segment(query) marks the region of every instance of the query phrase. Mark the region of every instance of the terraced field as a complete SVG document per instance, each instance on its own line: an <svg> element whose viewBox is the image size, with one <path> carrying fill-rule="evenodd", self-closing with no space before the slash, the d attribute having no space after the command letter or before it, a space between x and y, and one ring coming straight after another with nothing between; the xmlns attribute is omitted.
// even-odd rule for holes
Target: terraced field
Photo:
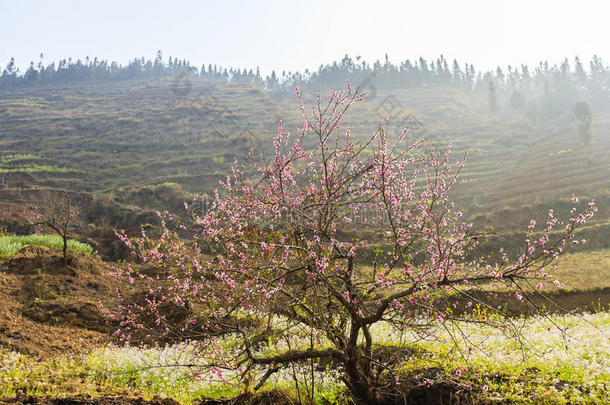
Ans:
<svg viewBox="0 0 610 405"><path fill-rule="evenodd" d="M164 80L89 83L22 90L0 94L0 186L9 189L35 186L67 189L100 195L109 195L125 202L125 190L165 183L179 184L185 195L212 191L235 158L244 156L253 147L261 160L269 156L272 138L278 119L283 119L287 128L295 128L299 115L295 97L271 94L261 88L249 85L213 83L196 78L189 82ZM356 107L345 121L356 134L367 134L377 126L386 113L389 117L386 127L391 137L405 125L413 128L411 139L425 138L424 148L444 149L451 141L456 160L468 151L467 164L462 174L468 181L456 189L456 196L469 217L487 216L497 229L515 230L523 224L522 217L561 203L576 194L584 198L606 198L610 175L610 113L594 110L595 142L594 160L589 164L585 146L577 134L576 121L570 112L534 123L509 106L507 94L500 94L498 113L491 115L488 110L486 93L466 91L462 88L430 86L415 89L383 90L370 94L368 101ZM140 200L137 204L143 209L160 207L153 201ZM606 212L601 212L596 222L607 223ZM305 104L313 102L313 94L305 93Z"/></svg>

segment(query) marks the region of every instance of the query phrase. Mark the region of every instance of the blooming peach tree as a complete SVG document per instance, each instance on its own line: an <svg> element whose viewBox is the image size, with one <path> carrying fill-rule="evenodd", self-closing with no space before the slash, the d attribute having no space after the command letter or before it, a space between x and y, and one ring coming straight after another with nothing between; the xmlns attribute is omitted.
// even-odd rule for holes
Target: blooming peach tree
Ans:
<svg viewBox="0 0 610 405"><path fill-rule="evenodd" d="M297 88L297 97L304 120L293 136L279 122L272 162L254 171L250 164L235 165L206 211L192 228L193 238L184 242L164 224L161 239L121 237L146 266L130 268L129 279L148 284L150 295L142 302L128 302L122 307L120 337L129 338L151 327L174 334L177 327L184 338L200 337L212 371L219 376L230 374L245 378L258 370L258 389L271 374L297 363L333 364L356 401L369 404L385 402L396 394L395 357L378 355L379 346L372 332L378 325L423 336L430 326L453 322L497 322L499 327L510 328L500 319L502 310L484 301L474 290L493 292L495 287L511 288L516 299L523 299L528 286L539 287L548 280L549 264L572 241L576 229L594 214L593 204L580 213L575 208L565 224L551 213L542 230L537 231L532 221L523 253L515 257L504 256L498 263L472 259L476 247L487 235L473 231L449 196L450 189L457 181L464 159L451 163L450 153L422 152L418 143L407 143L407 129L390 142L382 125L367 138L355 138L343 123L349 108L365 99L359 90L352 89L348 83L346 91L331 92L326 100L319 95L311 111L306 109ZM265 344L275 336L297 336L304 333L311 337L305 344L290 344L283 349L265 350ZM460 300L480 303L491 311L478 318L468 304L458 311ZM169 305L188 310L178 323L167 315ZM222 335L238 343L230 350L221 350Z"/></svg>

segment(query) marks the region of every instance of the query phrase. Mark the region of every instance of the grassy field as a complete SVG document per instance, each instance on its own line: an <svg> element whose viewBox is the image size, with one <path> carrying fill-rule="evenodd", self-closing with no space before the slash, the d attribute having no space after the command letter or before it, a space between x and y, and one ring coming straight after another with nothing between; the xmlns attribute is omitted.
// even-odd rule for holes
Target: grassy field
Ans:
<svg viewBox="0 0 610 405"><path fill-rule="evenodd" d="M39 246L54 249L61 250L63 246L63 239L58 235L47 235L33 234L20 236L10 235L0 236L0 258L6 258L16 255L23 247L30 246ZM69 239L67 246L69 250L82 253L91 254L93 249L87 244L79 242L75 240Z"/></svg>
<svg viewBox="0 0 610 405"><path fill-rule="evenodd" d="M472 324L460 325L460 329L450 327L431 331L425 340L381 325L372 332L382 345L395 350L400 347L411 352L398 367L401 382L412 387L427 387L442 383L467 391L481 401L502 401L506 403L587 404L601 404L609 396L610 364L610 313L603 313L513 320L514 326L521 331L521 340L516 340L494 328ZM45 361L40 361L2 348L0 356L0 396L31 395L58 397L111 394L172 397L185 404L203 398L218 398L237 395L248 388L241 385L234 385L229 373L222 376L204 372L194 379L193 368L177 368L177 364L195 364L203 358L195 356L196 347L193 343L163 348L138 349L131 347L105 347L80 357L66 357ZM338 371L331 368L316 374L315 403L343 403L341 392L345 389L338 377ZM295 381L299 381L299 392L305 391L308 370L286 368L271 377L261 390L281 389L296 400L298 393ZM231 339L226 339L221 344L230 348ZM277 347L271 346L260 350L273 352Z"/></svg>

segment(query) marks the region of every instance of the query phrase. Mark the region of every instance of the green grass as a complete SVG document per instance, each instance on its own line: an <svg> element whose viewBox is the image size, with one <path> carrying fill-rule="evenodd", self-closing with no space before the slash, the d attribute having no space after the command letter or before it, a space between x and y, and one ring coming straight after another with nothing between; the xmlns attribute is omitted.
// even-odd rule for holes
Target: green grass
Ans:
<svg viewBox="0 0 610 405"><path fill-rule="evenodd" d="M32 161L40 159L40 156L32 154L12 154L10 155L6 155L0 156L0 165L12 164L19 163L25 161Z"/></svg>
<svg viewBox="0 0 610 405"><path fill-rule="evenodd" d="M62 167L53 166L45 165L18 165L20 166L8 167L0 167L0 173L80 173L83 171L78 169L73 169Z"/></svg>
<svg viewBox="0 0 610 405"><path fill-rule="evenodd" d="M33 235L18 236L10 235L4 236L0 236L0 258L5 258L13 256L19 252L24 246L39 246L54 249L63 249L63 242L61 237L57 235L49 235L31 234ZM89 254L91 254L93 250L90 245L70 239L68 241L68 249L72 251Z"/></svg>
<svg viewBox="0 0 610 405"><path fill-rule="evenodd" d="M58 173L81 172L83 170L63 167L59 167L54 165L47 165L38 163L41 159L40 155L32 154L9 154L7 155L0 156L0 174L9 173Z"/></svg>

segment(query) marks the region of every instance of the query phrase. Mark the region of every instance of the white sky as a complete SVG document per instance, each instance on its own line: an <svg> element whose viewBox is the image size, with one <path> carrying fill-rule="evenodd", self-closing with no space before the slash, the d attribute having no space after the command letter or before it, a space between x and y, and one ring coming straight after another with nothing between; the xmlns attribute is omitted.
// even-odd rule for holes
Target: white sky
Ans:
<svg viewBox="0 0 610 405"><path fill-rule="evenodd" d="M261 68L264 74L270 71L316 69L321 64L339 60L344 54L359 55L371 63L388 53L392 62L423 57L429 59L444 54L447 59L474 63L477 68L524 64L534 65L541 60L557 63L567 56L571 61L576 54L587 63L593 54L598 54L606 62L610 61L610 2L585 0L525 1L520 0L500 1L457 0L451 1L386 1L261 0L257 1L219 0L209 1L108 0L100 1L53 0L0 0L0 65L4 67L12 55L22 70L42 52L46 63L64 58L96 57L125 63L136 55L152 59L159 48L167 59L169 55L187 59L197 66L210 63L230 67Z"/></svg>

